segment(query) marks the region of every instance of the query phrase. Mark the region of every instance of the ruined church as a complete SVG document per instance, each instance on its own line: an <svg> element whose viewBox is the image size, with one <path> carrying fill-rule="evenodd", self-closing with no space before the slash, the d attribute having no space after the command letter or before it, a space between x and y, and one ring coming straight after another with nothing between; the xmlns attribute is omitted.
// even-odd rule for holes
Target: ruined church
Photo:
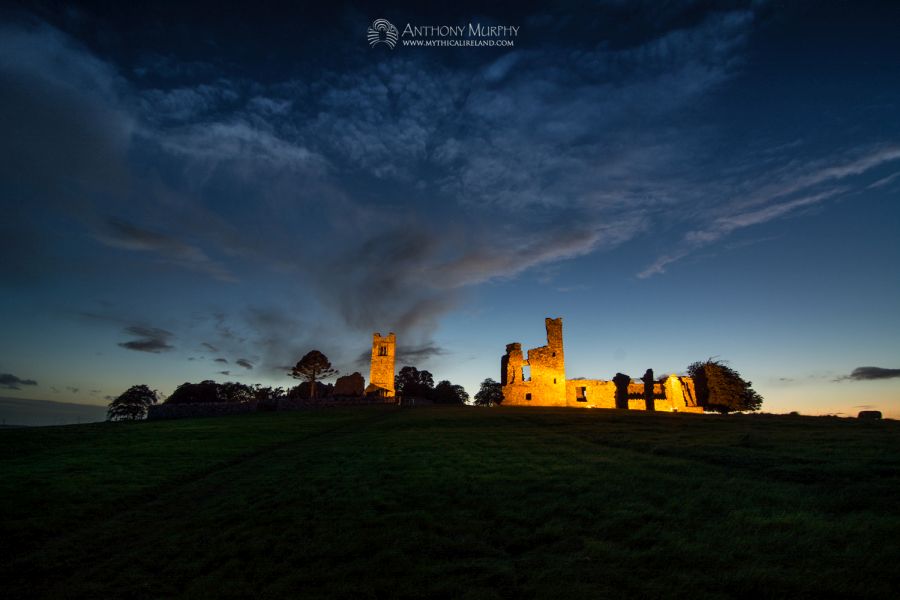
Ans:
<svg viewBox="0 0 900 600"><path fill-rule="evenodd" d="M365 394L390 398L395 397L395 371L396 337L392 331L386 337L377 332L373 336L370 369L370 383L365 390Z"/></svg>
<svg viewBox="0 0 900 600"><path fill-rule="evenodd" d="M619 374L611 380L579 379L566 379L561 319L545 318L547 345L530 349L524 356L520 343L507 344L505 355L501 359L501 382L504 405L597 408L612 408L703 413L703 408L698 405L693 380L688 377L672 375L659 380L654 379L652 370L648 369L640 383L634 382L627 375Z"/></svg>

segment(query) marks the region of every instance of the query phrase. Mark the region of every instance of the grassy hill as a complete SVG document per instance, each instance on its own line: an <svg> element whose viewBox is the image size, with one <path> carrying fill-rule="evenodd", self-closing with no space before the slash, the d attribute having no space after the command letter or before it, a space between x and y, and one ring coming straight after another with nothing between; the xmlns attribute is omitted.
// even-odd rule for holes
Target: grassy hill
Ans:
<svg viewBox="0 0 900 600"><path fill-rule="evenodd" d="M648 414L595 410L364 407L183 421L0 430L0 575L5 597L298 597L390 598L667 597L893 598L900 587L900 423L799 417Z"/></svg>

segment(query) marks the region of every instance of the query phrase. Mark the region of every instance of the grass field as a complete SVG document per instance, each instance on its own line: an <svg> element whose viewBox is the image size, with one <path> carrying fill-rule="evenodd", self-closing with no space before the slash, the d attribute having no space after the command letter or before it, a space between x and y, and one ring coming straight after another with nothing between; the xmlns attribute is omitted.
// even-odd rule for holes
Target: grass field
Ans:
<svg viewBox="0 0 900 600"><path fill-rule="evenodd" d="M3 597L121 597L562 598L679 597L704 598L896 598L900 589L900 423L785 416L708 416L549 409L395 408L356 408L149 423L105 424L0 431L0 541Z"/></svg>

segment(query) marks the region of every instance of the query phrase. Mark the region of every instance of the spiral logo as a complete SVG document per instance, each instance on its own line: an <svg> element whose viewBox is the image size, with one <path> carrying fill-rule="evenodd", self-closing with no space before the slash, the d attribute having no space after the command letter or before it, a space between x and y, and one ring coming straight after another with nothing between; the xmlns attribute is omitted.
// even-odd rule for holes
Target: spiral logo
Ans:
<svg viewBox="0 0 900 600"><path fill-rule="evenodd" d="M367 38L371 47L375 46L382 43L393 49L398 41L399 33L395 26L385 19L376 19L367 30Z"/></svg>

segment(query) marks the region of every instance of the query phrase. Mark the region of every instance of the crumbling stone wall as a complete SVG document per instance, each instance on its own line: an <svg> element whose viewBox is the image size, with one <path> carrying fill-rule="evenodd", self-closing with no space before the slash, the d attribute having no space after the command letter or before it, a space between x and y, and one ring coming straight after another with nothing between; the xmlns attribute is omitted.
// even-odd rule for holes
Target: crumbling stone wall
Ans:
<svg viewBox="0 0 900 600"><path fill-rule="evenodd" d="M588 408L624 408L639 410L649 410L689 412L704 412L697 404L695 388L691 378L671 375L663 380L654 381L652 370L648 369L644 376L644 383L633 382L627 375L618 374L614 380L573 379L566 381L562 335L562 319L546 318L545 322L548 343L544 346L528 350L527 356L523 355L520 342L507 344L505 355L501 359L501 388L503 392L503 405L530 406L562 406ZM617 380L621 388L617 404ZM526 367L530 369L530 379L524 373Z"/></svg>
<svg viewBox="0 0 900 600"><path fill-rule="evenodd" d="M395 369L396 337L393 331L384 337L378 332L373 334L373 338L370 373L370 385L365 389L366 394L376 395L386 397L395 397Z"/></svg>
<svg viewBox="0 0 900 600"><path fill-rule="evenodd" d="M363 396L365 387L365 380L359 372L355 372L349 375L338 377L334 385L333 395L336 396L350 397Z"/></svg>
<svg viewBox="0 0 900 600"><path fill-rule="evenodd" d="M501 382L504 399L502 404L510 405L566 406L566 387L562 331L562 319L546 318L545 323L547 338L547 345L527 350L527 357L523 357L520 343L514 343L507 345L507 353L501 360ZM525 366L530 370L530 376L525 376Z"/></svg>

